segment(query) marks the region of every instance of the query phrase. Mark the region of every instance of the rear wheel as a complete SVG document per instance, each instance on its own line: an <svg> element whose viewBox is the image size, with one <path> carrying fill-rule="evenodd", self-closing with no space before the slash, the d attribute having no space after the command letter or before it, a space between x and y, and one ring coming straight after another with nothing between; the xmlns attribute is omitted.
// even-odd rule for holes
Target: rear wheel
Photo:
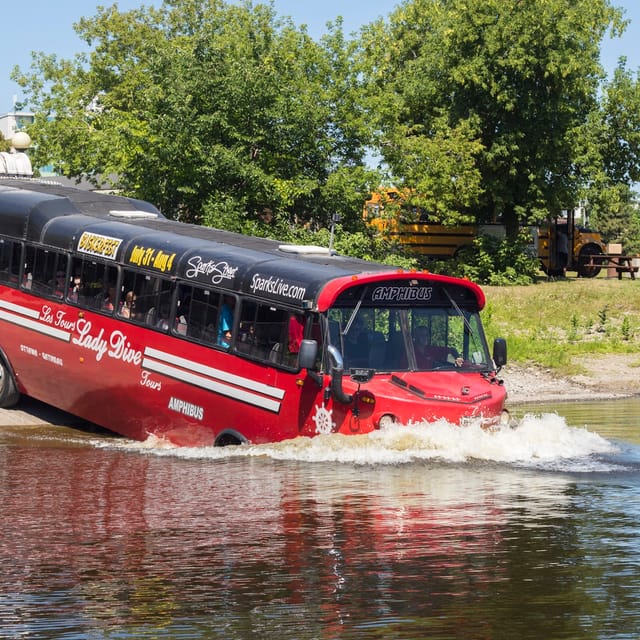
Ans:
<svg viewBox="0 0 640 640"><path fill-rule="evenodd" d="M16 384L11 372L2 360L0 358L0 408L8 408L13 406L18 402L20 394L17 389Z"/></svg>
<svg viewBox="0 0 640 640"><path fill-rule="evenodd" d="M577 268L579 277L592 278L598 275L601 270L601 266L587 266L590 261L592 256L601 255L602 252L599 246L595 244L586 244L580 251Z"/></svg>

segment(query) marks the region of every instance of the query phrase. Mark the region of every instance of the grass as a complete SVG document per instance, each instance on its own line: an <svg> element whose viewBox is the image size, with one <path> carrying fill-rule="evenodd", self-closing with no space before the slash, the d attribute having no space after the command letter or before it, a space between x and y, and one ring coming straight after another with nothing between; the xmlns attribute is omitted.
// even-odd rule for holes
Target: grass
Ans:
<svg viewBox="0 0 640 640"><path fill-rule="evenodd" d="M608 279L602 275L594 279L570 278L550 281L542 275L537 284L528 286L498 287L489 286L483 287L488 302L482 315L490 345L495 337L507 338L509 360L523 364L532 363L564 373L576 370L574 358L591 354L637 353L640 367L640 281L628 277Z"/></svg>

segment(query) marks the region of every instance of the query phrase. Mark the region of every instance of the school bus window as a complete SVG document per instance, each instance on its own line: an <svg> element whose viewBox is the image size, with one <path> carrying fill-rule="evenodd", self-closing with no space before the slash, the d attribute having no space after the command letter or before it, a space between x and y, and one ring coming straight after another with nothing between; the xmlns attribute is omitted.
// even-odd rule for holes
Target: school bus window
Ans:
<svg viewBox="0 0 640 640"><path fill-rule="evenodd" d="M293 354L289 350L289 324L290 316L288 312L267 304L261 304L251 301L243 301L240 313L236 350L257 359L291 367L297 362L297 353Z"/></svg>
<svg viewBox="0 0 640 640"><path fill-rule="evenodd" d="M218 339L218 318L221 305L221 293L212 290L192 285L180 284L177 291L177 297L176 316L173 328L173 332L192 340L210 345L216 344Z"/></svg>
<svg viewBox="0 0 640 640"><path fill-rule="evenodd" d="M67 296L67 300L72 303L90 309L110 312L109 305L114 306L114 299L116 294L117 270L115 266L103 264L90 259L73 258L71 268L70 284Z"/></svg>
<svg viewBox="0 0 640 640"><path fill-rule="evenodd" d="M22 280L24 287L39 295L61 299L64 295L66 276L67 256L51 250L27 246L25 254L25 270L26 278Z"/></svg>
<svg viewBox="0 0 640 640"><path fill-rule="evenodd" d="M125 270L122 277L118 307L118 314L138 323L162 330L167 330L171 324L169 319L172 295L172 284L170 280L130 270Z"/></svg>
<svg viewBox="0 0 640 640"><path fill-rule="evenodd" d="M7 239L0 238L0 281L15 287L18 282L20 268L22 248L21 244Z"/></svg>

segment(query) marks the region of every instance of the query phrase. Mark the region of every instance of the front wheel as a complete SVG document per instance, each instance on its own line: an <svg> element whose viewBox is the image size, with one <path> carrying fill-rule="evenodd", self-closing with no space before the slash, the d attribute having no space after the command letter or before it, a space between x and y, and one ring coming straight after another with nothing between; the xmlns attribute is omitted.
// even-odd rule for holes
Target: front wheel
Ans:
<svg viewBox="0 0 640 640"><path fill-rule="evenodd" d="M11 372L2 360L0 358L0 408L8 408L14 406L18 401L20 396L14 379Z"/></svg>
<svg viewBox="0 0 640 640"><path fill-rule="evenodd" d="M601 270L601 266L588 266L588 264L591 260L592 256L601 255L602 252L599 246L595 244L586 244L580 251L578 259L577 272L580 277L592 278L598 275Z"/></svg>
<svg viewBox="0 0 640 640"><path fill-rule="evenodd" d="M248 440L241 434L235 430L231 429L226 429L218 435L215 441L215 446L232 446L244 444L248 444Z"/></svg>

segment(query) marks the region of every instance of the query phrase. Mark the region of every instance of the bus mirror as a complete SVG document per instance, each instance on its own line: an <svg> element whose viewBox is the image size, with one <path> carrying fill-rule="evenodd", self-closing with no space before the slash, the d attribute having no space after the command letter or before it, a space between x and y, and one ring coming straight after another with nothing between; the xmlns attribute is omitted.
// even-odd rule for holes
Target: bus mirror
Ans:
<svg viewBox="0 0 640 640"><path fill-rule="evenodd" d="M507 346L505 338L497 338L494 340L493 351L493 359L496 367L500 368L507 363Z"/></svg>
<svg viewBox="0 0 640 640"><path fill-rule="evenodd" d="M331 393L336 401L345 404L350 404L354 398L349 394L345 393L342 385L344 369L344 364L342 355L338 349L332 345L327 346L327 351L331 364L331 386L330 384Z"/></svg>
<svg viewBox="0 0 640 640"><path fill-rule="evenodd" d="M298 357L298 363L301 368L310 369L315 366L318 349L318 345L316 340L306 339L301 341Z"/></svg>

